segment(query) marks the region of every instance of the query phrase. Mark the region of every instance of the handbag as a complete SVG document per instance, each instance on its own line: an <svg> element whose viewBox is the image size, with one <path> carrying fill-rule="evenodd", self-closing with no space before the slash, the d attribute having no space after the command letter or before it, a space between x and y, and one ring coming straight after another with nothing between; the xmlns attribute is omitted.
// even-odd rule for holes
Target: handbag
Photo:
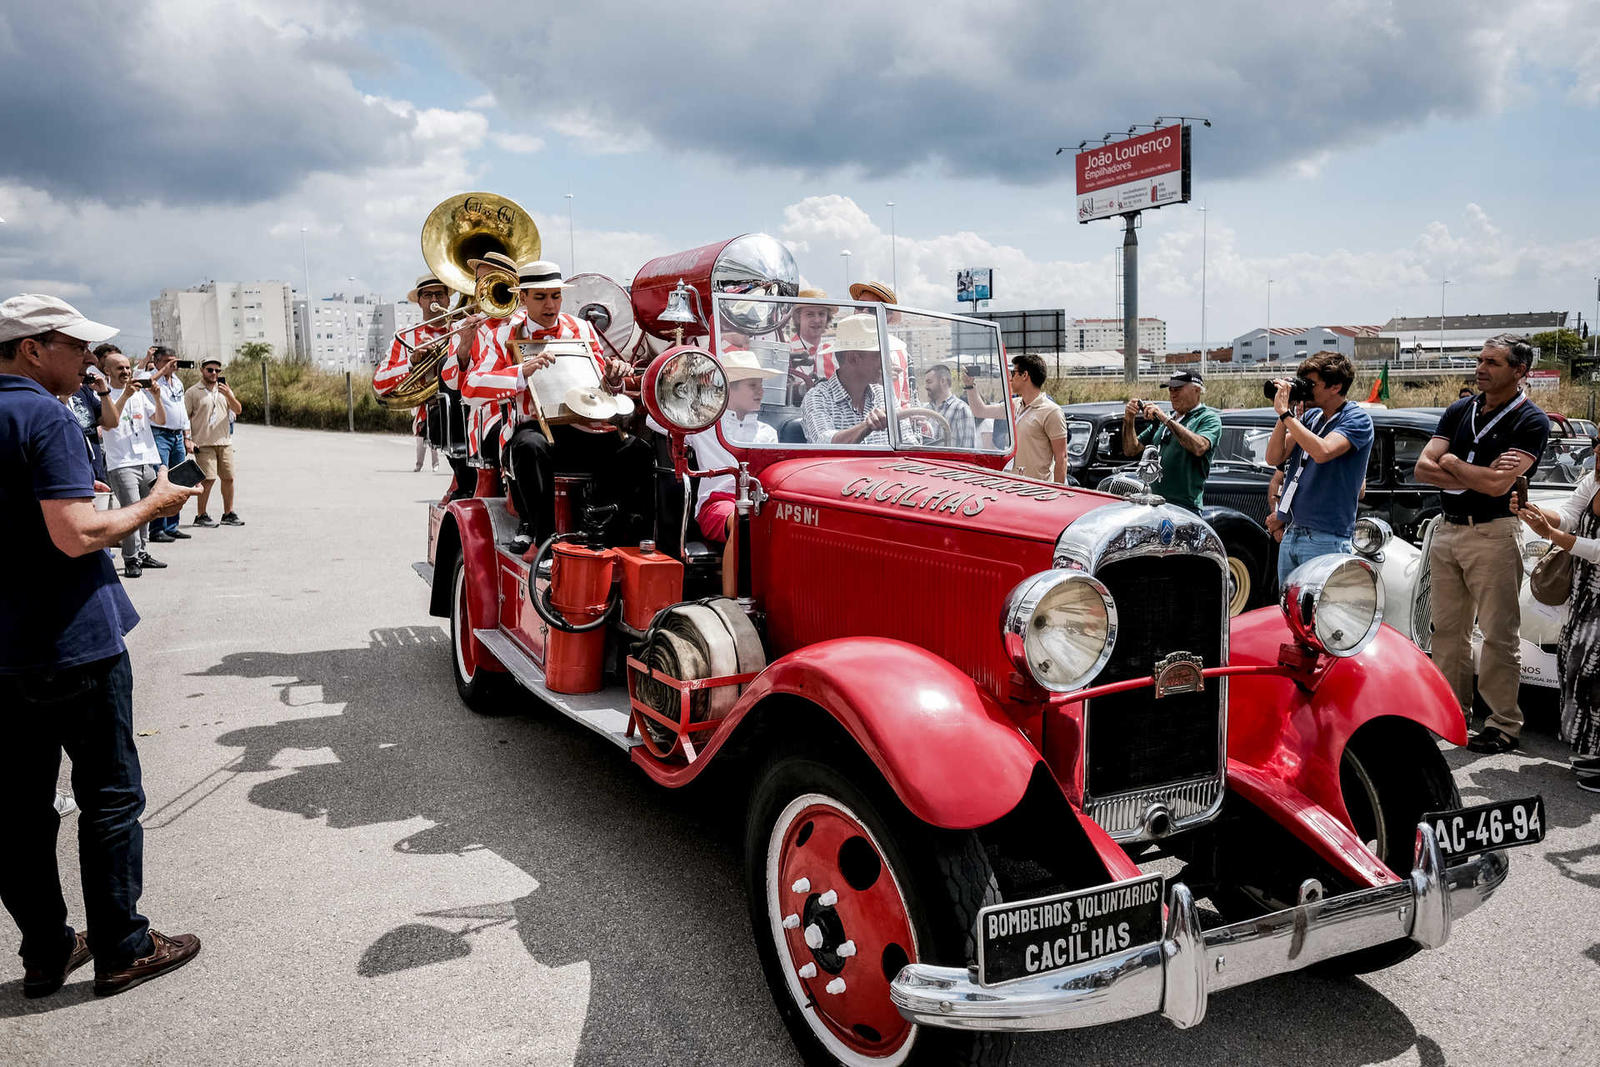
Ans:
<svg viewBox="0 0 1600 1067"><path fill-rule="evenodd" d="M1558 607L1563 605L1571 598L1573 583L1573 559L1572 554L1552 545L1550 550L1537 562L1529 578L1530 590L1537 601L1547 606Z"/></svg>

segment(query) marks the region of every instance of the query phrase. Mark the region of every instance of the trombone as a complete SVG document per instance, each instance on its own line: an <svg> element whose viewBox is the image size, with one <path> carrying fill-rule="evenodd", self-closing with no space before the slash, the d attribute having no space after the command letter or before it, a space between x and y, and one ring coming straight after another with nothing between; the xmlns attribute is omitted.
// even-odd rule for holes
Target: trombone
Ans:
<svg viewBox="0 0 1600 1067"><path fill-rule="evenodd" d="M482 317L504 318L518 307L517 278L513 272L496 267L478 276L468 262L495 251L518 263L538 258L543 247L536 225L526 211L510 199L489 193L474 192L455 195L435 206L423 224L421 239L423 257L436 277L462 297L457 306L426 318L420 326L395 331L394 339L406 351L412 367L389 394L378 399L384 407L415 407L428 401L437 390L440 369L448 355L451 339L479 326ZM458 323L422 345L415 345L405 336L421 328L440 328L458 319Z"/></svg>

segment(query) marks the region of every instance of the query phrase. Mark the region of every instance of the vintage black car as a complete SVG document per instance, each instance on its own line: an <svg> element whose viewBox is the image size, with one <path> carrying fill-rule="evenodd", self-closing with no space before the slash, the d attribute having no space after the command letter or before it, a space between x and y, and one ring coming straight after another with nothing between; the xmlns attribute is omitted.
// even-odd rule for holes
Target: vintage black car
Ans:
<svg viewBox="0 0 1600 1067"><path fill-rule="evenodd" d="M1264 530L1264 495L1259 516L1234 510L1224 501L1213 501L1208 480L1201 514L1222 539L1228 554L1230 615L1272 603L1276 596L1276 545ZM1125 406L1122 402L1093 402L1062 405L1068 431L1068 471L1073 483L1095 489L1108 477L1129 471L1140 458L1138 452L1130 456L1123 452L1121 438ZM1226 463L1220 452L1213 460L1212 477L1216 478L1219 460ZM1141 417L1135 427L1142 432L1149 422ZM1170 405L1160 401L1159 408L1170 411Z"/></svg>

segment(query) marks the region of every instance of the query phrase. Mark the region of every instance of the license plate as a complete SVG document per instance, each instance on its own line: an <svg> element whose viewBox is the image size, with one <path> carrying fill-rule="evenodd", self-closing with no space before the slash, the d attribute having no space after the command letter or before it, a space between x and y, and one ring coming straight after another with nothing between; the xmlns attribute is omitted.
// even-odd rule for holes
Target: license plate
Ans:
<svg viewBox="0 0 1600 1067"><path fill-rule="evenodd" d="M980 911L978 919L978 978L981 985L993 985L1058 970L1126 950L1159 942L1163 926L1163 880L1160 874L1043 898L991 906Z"/></svg>
<svg viewBox="0 0 1600 1067"><path fill-rule="evenodd" d="M1545 817L1542 795L1529 798L1494 802L1424 815L1424 820L1432 827L1442 855L1448 859L1500 848L1537 843L1543 840Z"/></svg>

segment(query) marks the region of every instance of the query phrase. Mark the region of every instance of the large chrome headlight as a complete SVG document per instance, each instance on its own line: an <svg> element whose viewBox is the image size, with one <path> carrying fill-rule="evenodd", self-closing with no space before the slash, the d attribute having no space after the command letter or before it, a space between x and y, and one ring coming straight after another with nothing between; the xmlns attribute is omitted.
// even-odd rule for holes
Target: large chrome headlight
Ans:
<svg viewBox="0 0 1600 1067"><path fill-rule="evenodd" d="M1371 562L1361 557L1341 554L1330 554L1317 557L1297 567L1288 577L1281 595L1281 605L1296 639L1315 650L1343 658L1358 655L1375 636L1383 617L1383 589L1376 569Z"/></svg>
<svg viewBox="0 0 1600 1067"><path fill-rule="evenodd" d="M1529 537L1525 535L1521 550L1522 563L1525 574L1531 575L1536 565L1551 549L1551 542L1546 539L1537 537Z"/></svg>
<svg viewBox="0 0 1600 1067"><path fill-rule="evenodd" d="M1007 653L1019 669L1025 671L1043 687L1054 692L1069 692L1086 686L1105 666L1113 651L1117 629L1117 610L1110 594L1100 581L1082 571L1058 570L1045 571L1018 584L1008 596L1003 610L1002 627Z"/></svg>
<svg viewBox="0 0 1600 1067"><path fill-rule="evenodd" d="M726 407L727 395L726 373L720 363L711 353L691 345L680 345L669 349L656 357L648 367L642 385L642 394L649 414L667 428L688 434L704 430L718 421Z"/></svg>
<svg viewBox="0 0 1600 1067"><path fill-rule="evenodd" d="M1381 560L1381 551L1392 536L1392 529L1388 523L1381 519L1369 516L1356 519L1352 539L1352 545L1357 553L1366 557Z"/></svg>

